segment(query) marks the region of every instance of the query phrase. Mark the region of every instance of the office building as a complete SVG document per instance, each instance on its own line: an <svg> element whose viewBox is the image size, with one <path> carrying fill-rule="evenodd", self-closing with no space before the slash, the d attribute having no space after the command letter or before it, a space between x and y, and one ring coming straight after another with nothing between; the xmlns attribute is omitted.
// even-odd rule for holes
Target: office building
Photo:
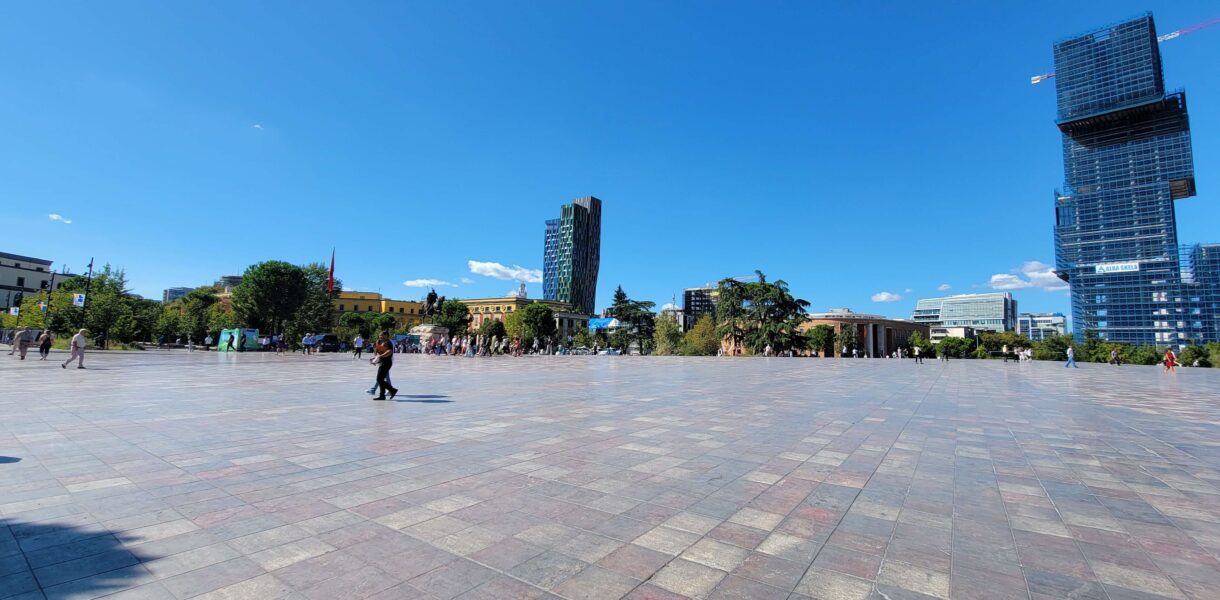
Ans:
<svg viewBox="0 0 1220 600"><path fill-rule="evenodd" d="M601 200L590 196L577 199L561 207L560 218L545 221L543 299L570 304L578 314L594 314L597 281L600 257Z"/></svg>
<svg viewBox="0 0 1220 600"><path fill-rule="evenodd" d="M1042 313L1038 314L1028 313L1021 313L1017 319L1017 332L1035 342L1043 340L1047 338L1066 334L1066 317L1060 313Z"/></svg>
<svg viewBox="0 0 1220 600"><path fill-rule="evenodd" d="M718 298L718 288L713 286L706 286L698 288L688 288L683 291L682 326L683 331L690 330L700 318L706 315L710 315L715 318L716 303Z"/></svg>
<svg viewBox="0 0 1220 600"><path fill-rule="evenodd" d="M923 299L918 301L911 320L931 327L969 327L975 330L1002 331L1016 330L1017 302L1008 291L992 293L955 295L946 297Z"/></svg>
<svg viewBox="0 0 1220 600"><path fill-rule="evenodd" d="M1155 26L1151 13L1063 40L1054 45L1058 128L1061 132L1065 175L1064 187L1054 195L1056 271L1070 286L1073 333L1079 338L1090 330L1103 340L1145 345L1180 345L1189 340L1216 341L1214 308L1207 308L1208 287L1192 281L1208 281L1208 252L1200 247L1197 265L1183 260L1177 237L1175 201L1196 195L1189 119L1185 91L1166 92Z"/></svg>
<svg viewBox="0 0 1220 600"><path fill-rule="evenodd" d="M162 303L168 303L180 298L191 292L195 288L185 287L174 287L172 288L168 288L163 291L163 296Z"/></svg>
<svg viewBox="0 0 1220 600"><path fill-rule="evenodd" d="M836 337L846 328L854 330L858 356L867 357L883 357L892 355L900 347L906 347L912 333L919 332L926 338L930 335L928 326L910 321L887 318L883 316L857 313L845 308L830 310L824 313L811 313L807 315L808 320L798 326L798 331L805 332L814 327L825 324L834 327ZM842 346L835 348L835 355L842 354Z"/></svg>
<svg viewBox="0 0 1220 600"><path fill-rule="evenodd" d="M221 277L216 281L215 286L223 292L230 292L240 284L242 280L242 275L226 275Z"/></svg>

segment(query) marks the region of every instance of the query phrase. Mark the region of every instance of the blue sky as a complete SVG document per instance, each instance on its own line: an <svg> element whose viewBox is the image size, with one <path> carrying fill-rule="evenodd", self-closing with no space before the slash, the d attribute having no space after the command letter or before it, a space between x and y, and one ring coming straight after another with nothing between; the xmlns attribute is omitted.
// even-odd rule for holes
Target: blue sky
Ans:
<svg viewBox="0 0 1220 600"><path fill-rule="evenodd" d="M449 296L497 296L517 287L503 268L470 266L470 261L541 269L544 221L572 198L592 194L604 201L600 309L619 283L632 295L665 303L681 289L761 269L822 310L832 306L905 317L920 296L987 291L992 280L1015 289L1022 310L1069 312L1067 298L1038 262L1052 264L1052 192L1063 181L1052 84L1030 87L1029 76L1051 70L1053 41L1151 9L1163 33L1220 15L1215 2L846 3L780 2L527 2L0 3L0 216L6 236L0 250L46 258L80 271L91 257L126 268L134 292L157 299L164 287L204 284L260 260L325 261L337 247L337 274L349 288L414 299L427 291L402 282L433 279L456 284L437 288ZM1199 195L1177 204L1182 241L1219 241L1220 105L1220 26L1162 44L1167 86L1188 89Z"/></svg>

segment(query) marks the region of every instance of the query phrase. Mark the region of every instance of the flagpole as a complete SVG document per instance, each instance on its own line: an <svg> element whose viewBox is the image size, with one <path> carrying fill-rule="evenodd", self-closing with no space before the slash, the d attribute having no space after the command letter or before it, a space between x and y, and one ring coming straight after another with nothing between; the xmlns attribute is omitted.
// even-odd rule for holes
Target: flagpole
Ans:
<svg viewBox="0 0 1220 600"><path fill-rule="evenodd" d="M94 259L91 257L88 267L89 271L88 270L85 296L82 303L82 308L79 327L83 329L85 326L85 319L87 311L87 305L89 297Z"/></svg>

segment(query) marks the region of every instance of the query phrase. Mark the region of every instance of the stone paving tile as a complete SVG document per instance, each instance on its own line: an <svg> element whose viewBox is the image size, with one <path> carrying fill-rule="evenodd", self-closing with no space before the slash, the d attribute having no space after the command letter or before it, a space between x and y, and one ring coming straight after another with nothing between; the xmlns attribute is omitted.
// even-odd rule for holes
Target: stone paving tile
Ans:
<svg viewBox="0 0 1220 600"><path fill-rule="evenodd" d="M64 373L35 364L0 360L0 377L26 394L0 396L0 454L22 459L0 467L0 597L231 598L794 598L1100 598L1212 598L1220 585L1220 444L1220 372L1190 368L1170 377L1153 368L1088 365L1067 372L1058 365L962 361L924 365L904 361L543 358L477 360L403 356L394 371L408 389L444 402L370 403L362 392L370 371L347 357L149 353L92 355L96 370ZM73 392L81 380L91 383L88 397Z"/></svg>

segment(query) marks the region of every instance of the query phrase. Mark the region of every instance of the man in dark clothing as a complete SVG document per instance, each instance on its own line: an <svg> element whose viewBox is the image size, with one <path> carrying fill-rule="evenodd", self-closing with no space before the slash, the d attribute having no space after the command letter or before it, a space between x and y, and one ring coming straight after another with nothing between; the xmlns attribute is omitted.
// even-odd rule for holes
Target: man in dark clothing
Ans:
<svg viewBox="0 0 1220 600"><path fill-rule="evenodd" d="M393 387L389 382L389 372L392 367L394 350L387 331L381 331L374 348L375 360L378 366L377 377L377 384L381 394L373 399L378 400L387 400L386 393L389 390L391 400L396 396L398 389Z"/></svg>
<svg viewBox="0 0 1220 600"><path fill-rule="evenodd" d="M237 350L240 352L244 351L246 343L247 337L244 331L240 335L238 343Z"/></svg>

